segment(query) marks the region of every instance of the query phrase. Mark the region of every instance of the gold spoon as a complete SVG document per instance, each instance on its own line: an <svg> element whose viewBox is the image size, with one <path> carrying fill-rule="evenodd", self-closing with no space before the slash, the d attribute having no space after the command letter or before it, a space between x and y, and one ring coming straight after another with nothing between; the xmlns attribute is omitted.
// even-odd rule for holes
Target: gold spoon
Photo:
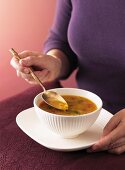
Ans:
<svg viewBox="0 0 125 170"><path fill-rule="evenodd" d="M46 90L39 78L36 76L32 68L30 66L29 70L31 75L37 83L41 86L43 90L42 95L42 99L49 105L55 108L62 110L66 110L68 109L68 105L67 103L62 96L57 93L53 91L50 91ZM17 52L12 48L8 51L10 51L11 55L19 60L21 59Z"/></svg>

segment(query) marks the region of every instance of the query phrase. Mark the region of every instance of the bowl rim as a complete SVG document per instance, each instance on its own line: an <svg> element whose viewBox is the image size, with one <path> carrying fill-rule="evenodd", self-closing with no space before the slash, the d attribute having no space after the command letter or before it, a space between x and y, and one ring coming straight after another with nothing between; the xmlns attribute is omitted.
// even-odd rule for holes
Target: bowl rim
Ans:
<svg viewBox="0 0 125 170"><path fill-rule="evenodd" d="M42 92L37 94L34 98L33 103L35 108L35 105L38 109L43 111L50 115L53 115L57 117L65 117L66 118L71 117L69 118L74 117L85 117L86 115L86 117L95 113L96 112L100 111L102 108L103 103L101 98L96 94L90 91L78 88L65 88L61 87L63 88L57 88L49 89L48 91L54 90L58 89L57 90L63 89L68 90L68 89L73 90L80 90L84 91L88 93L90 93L96 96L100 101L101 102L100 107L99 107L95 110L86 114L78 115L73 116L75 115L68 116L70 115L60 115L49 112L46 111L41 109L36 103L36 100L38 97L39 96L43 93ZM90 98L84 97L88 99ZM81 97L83 97L82 95Z"/></svg>

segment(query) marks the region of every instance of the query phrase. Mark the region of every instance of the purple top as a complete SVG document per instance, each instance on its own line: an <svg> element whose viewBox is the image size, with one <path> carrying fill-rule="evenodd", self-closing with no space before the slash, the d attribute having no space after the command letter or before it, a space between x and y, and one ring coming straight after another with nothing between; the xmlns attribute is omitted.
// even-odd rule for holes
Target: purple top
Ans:
<svg viewBox="0 0 125 170"><path fill-rule="evenodd" d="M51 49L56 48L62 50L68 57L71 64L71 71L78 67L79 68L76 79L78 83L78 87L84 89L94 92L100 96L105 104L103 106L108 108L111 112L110 107L112 106L116 107L115 111L124 107L125 99L125 7L125 1L117 0L104 0L100 1L94 0L57 0L57 8L54 22L51 30L47 40L45 44L45 52Z"/></svg>

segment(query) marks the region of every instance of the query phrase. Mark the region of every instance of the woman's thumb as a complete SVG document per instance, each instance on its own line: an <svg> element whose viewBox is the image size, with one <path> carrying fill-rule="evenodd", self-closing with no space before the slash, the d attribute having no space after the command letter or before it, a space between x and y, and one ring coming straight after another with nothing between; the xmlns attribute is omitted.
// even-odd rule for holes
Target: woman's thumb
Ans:
<svg viewBox="0 0 125 170"><path fill-rule="evenodd" d="M34 66L42 66L41 58L36 56L29 56L27 57L22 59L18 62L23 66L27 67Z"/></svg>

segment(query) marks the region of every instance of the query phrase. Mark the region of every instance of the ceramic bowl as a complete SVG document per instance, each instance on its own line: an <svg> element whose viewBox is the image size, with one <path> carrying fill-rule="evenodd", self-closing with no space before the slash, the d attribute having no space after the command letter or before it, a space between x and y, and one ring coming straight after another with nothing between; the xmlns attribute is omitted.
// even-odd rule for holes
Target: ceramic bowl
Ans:
<svg viewBox="0 0 125 170"><path fill-rule="evenodd" d="M35 111L37 115L41 122L42 123L51 131L57 135L64 138L73 138L88 130L94 123L98 117L102 108L102 101L100 97L93 93L89 91L84 90L75 88L57 88L53 89L50 89L60 94L61 95L74 95L84 97L89 99L95 103L97 107L98 108L94 111L87 114L80 115L76 116L67 116L54 114L43 110L39 108L39 105L42 100L41 95L41 93L37 95L34 99L34 105Z"/></svg>

